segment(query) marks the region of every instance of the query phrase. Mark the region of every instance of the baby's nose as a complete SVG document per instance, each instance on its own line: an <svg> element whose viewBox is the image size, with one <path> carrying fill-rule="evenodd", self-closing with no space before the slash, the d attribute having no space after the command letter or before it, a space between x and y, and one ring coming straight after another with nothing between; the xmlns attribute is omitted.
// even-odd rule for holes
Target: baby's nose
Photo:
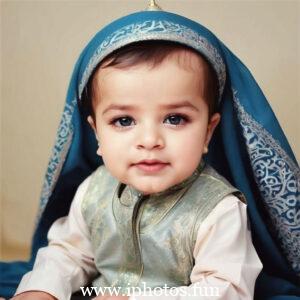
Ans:
<svg viewBox="0 0 300 300"><path fill-rule="evenodd" d="M149 150L154 149L158 149L163 148L165 144L163 136L161 130L157 127L159 126L152 125L150 126L146 126L140 130L139 135L137 139L137 148L140 149L145 149Z"/></svg>

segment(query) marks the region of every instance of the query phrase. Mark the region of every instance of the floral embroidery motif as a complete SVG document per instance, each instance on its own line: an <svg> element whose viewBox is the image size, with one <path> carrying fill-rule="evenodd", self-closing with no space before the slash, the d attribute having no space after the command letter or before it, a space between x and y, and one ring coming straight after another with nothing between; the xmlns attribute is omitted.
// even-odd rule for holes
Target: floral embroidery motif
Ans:
<svg viewBox="0 0 300 300"><path fill-rule="evenodd" d="M225 65L222 58L219 54L216 48L215 49L207 39L201 36L196 32L185 26L168 21L150 20L140 23L131 24L119 29L107 37L99 46L90 60L88 65L85 70L79 87L79 94L80 96L90 76L97 65L106 55L123 46L133 42L147 40L167 40L182 43L191 47L197 50L205 56L210 62L217 73L219 84L219 95L222 95L226 78L226 72Z"/></svg>
<svg viewBox="0 0 300 300"><path fill-rule="evenodd" d="M236 96L237 92L233 91L234 96L235 106L238 112L242 127L244 136L247 141L247 148L256 180L262 194L274 227L282 247L293 269L300 275L300 203L299 199L300 187L300 170L290 158L275 139L258 123L246 112Z"/></svg>

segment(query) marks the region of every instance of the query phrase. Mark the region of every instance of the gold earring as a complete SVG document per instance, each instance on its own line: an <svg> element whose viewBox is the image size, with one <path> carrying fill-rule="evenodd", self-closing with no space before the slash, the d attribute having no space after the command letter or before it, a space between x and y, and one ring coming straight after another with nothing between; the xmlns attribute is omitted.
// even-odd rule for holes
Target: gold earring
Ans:
<svg viewBox="0 0 300 300"><path fill-rule="evenodd" d="M203 154L207 154L208 152L208 147L206 146L204 146L203 150Z"/></svg>

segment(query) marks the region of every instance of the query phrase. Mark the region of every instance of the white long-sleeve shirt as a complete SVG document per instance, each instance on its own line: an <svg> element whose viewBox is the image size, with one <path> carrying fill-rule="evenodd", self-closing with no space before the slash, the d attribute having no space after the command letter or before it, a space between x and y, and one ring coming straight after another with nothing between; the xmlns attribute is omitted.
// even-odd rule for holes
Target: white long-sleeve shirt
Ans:
<svg viewBox="0 0 300 300"><path fill-rule="evenodd" d="M212 211L202 223L198 231L193 255L195 262L190 278L191 286L172 288L172 293L162 299L179 300L202 299L202 295L209 295L208 288L214 288L212 293L216 296L204 297L204 299L226 299L230 300L241 299L253 299L255 281L262 268L262 265L252 243L251 236L247 223L246 205L236 197L231 195L225 197ZM48 234L49 246L39 249L33 270L23 276L15 295L26 291L37 290L46 292L61 300L68 300L73 293L85 285L98 273L94 263L94 255L92 250L89 231L81 212L81 203L89 184L90 176L79 186L72 203L68 216L58 219L51 227ZM132 295L130 299L143 300L145 295ZM147 296L147 300L152 298Z"/></svg>

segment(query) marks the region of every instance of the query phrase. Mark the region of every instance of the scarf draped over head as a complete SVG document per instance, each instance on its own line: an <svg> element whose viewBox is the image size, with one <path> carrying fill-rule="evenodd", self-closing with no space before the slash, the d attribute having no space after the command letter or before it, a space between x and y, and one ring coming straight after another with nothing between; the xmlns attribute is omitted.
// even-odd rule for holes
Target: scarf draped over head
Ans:
<svg viewBox="0 0 300 300"><path fill-rule="evenodd" d="M103 163L96 154L97 144L94 135L78 105L81 100L84 89L91 75L101 60L118 48L134 42L148 40L161 40L181 43L198 51L211 65L216 73L219 85L219 108L222 118L210 144L210 150L205 159L235 186L245 194L248 204L248 212L252 230L253 242L264 267L256 282L255 299L291 299L300 294L299 282L300 270L300 205L299 201L300 173L296 160L282 130L265 97L249 71L233 53L205 27L187 18L167 12L159 11L145 11L129 15L115 21L98 32L82 52L75 66L68 90L66 102L57 134L56 140L48 166L42 191L36 229L33 237L31 258L29 262L1 263L0 295L8 297L13 294L23 274L31 269L38 249L47 244L47 233L52 223L58 218L67 214L73 197L78 186L90 173Z"/></svg>

